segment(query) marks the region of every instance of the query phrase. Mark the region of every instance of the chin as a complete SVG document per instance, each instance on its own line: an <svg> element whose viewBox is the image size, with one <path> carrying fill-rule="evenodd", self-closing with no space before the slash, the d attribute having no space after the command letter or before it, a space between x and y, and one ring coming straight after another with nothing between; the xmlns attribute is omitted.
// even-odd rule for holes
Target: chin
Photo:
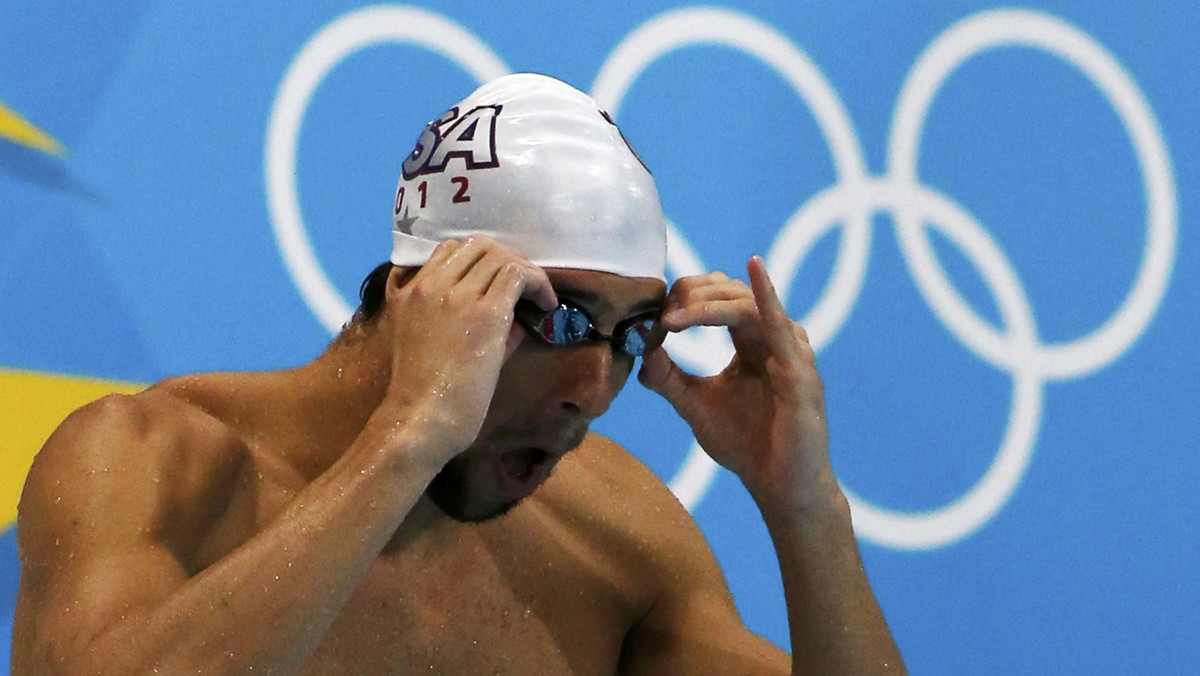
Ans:
<svg viewBox="0 0 1200 676"><path fill-rule="evenodd" d="M448 517L460 523L481 523L496 519L505 515L521 501L494 504L490 505L459 505L452 502L443 504L431 495L431 499Z"/></svg>

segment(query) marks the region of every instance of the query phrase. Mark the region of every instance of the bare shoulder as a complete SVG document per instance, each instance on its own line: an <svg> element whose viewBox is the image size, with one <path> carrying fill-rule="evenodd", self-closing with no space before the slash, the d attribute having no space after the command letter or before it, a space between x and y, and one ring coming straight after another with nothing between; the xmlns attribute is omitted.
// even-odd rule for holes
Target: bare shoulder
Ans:
<svg viewBox="0 0 1200 676"><path fill-rule="evenodd" d="M35 458L22 493L19 511L19 538L31 556L41 533L49 534L71 526L77 519L103 517L110 527L123 525L154 534L167 518L173 523L172 533L185 534L213 516L206 507L219 508L220 496L213 493L229 483L249 456L245 445L225 424L177 395L173 384L169 381L134 395L110 395L76 410L58 427Z"/></svg>
<svg viewBox="0 0 1200 676"><path fill-rule="evenodd" d="M113 621L164 598L196 572L191 554L227 505L231 484L249 456L245 445L217 419L177 395L169 382L135 395L110 395L74 411L52 434L34 460L19 503L17 529L21 574L12 640L14 673L33 672L34 665L84 650L89 641Z"/></svg>
<svg viewBox="0 0 1200 676"><path fill-rule="evenodd" d="M615 442L599 434L590 433L582 445L563 460L561 481L554 482L551 497L562 511L574 515L580 525L587 528L591 537L605 539L604 545L609 551L628 552L640 569L638 574L656 582L674 579L681 574L699 574L723 587L724 583L707 542L691 516L663 481L633 454Z"/></svg>
<svg viewBox="0 0 1200 676"><path fill-rule="evenodd" d="M640 617L630 627L623 646L621 672L631 674L781 674L789 672L789 658L782 650L749 631L742 623L722 571L699 527L665 484L639 460L616 443L598 435L591 435L569 460L563 480L555 486L554 498L577 512L578 530L609 554L613 562L645 582L649 601Z"/></svg>

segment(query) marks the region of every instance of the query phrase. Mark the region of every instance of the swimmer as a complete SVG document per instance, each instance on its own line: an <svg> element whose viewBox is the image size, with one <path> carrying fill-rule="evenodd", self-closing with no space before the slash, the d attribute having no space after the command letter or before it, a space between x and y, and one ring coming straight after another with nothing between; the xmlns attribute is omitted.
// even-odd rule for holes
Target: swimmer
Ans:
<svg viewBox="0 0 1200 676"><path fill-rule="evenodd" d="M21 497L18 525L21 576L12 647L13 674L712 674L900 674L905 668L863 570L848 507L830 466L822 387L804 329L787 318L759 257L748 262L748 284L717 273L665 283L666 226L652 177L609 118L583 93L545 76L518 73L486 84L428 126L405 161L392 205L393 245L390 259L365 278L356 315L316 360L292 369L257 373L213 373L171 378L132 396L108 396L69 415L37 455ZM636 366L639 381L671 402L709 455L740 478L759 508L778 554L791 636L791 655L744 627L705 537L662 482L623 448L587 429L605 411ZM661 346L664 335L697 326L727 327L737 354L718 376L700 377L684 373Z"/></svg>

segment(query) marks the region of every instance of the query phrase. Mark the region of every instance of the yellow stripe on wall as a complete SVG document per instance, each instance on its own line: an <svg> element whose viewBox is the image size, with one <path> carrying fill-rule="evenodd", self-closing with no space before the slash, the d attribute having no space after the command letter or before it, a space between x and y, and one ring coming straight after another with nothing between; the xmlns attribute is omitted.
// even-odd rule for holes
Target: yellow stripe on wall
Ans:
<svg viewBox="0 0 1200 676"><path fill-rule="evenodd" d="M15 521L19 497L27 474L35 455L49 436L68 414L83 405L111 393L136 393L145 386L128 383L13 370L0 369L0 527L6 527Z"/></svg>
<svg viewBox="0 0 1200 676"><path fill-rule="evenodd" d="M15 111L7 107L0 101L0 138L6 138L22 145L61 157L66 155L67 149L56 139L35 126Z"/></svg>

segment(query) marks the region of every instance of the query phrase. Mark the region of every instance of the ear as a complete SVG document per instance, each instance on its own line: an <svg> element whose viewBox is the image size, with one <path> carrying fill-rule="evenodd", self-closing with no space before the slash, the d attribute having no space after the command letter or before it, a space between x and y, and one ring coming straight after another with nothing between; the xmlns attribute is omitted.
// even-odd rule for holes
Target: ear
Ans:
<svg viewBox="0 0 1200 676"><path fill-rule="evenodd" d="M393 265L389 272L385 289L386 296L390 298L392 294L405 286L419 271L421 267L405 267Z"/></svg>
<svg viewBox="0 0 1200 676"><path fill-rule="evenodd" d="M360 293L363 308L372 308L368 315L372 318L386 314L389 306L394 302L393 295L409 283L420 269L419 267L400 267L392 265L387 271L386 277L382 275L369 277Z"/></svg>

